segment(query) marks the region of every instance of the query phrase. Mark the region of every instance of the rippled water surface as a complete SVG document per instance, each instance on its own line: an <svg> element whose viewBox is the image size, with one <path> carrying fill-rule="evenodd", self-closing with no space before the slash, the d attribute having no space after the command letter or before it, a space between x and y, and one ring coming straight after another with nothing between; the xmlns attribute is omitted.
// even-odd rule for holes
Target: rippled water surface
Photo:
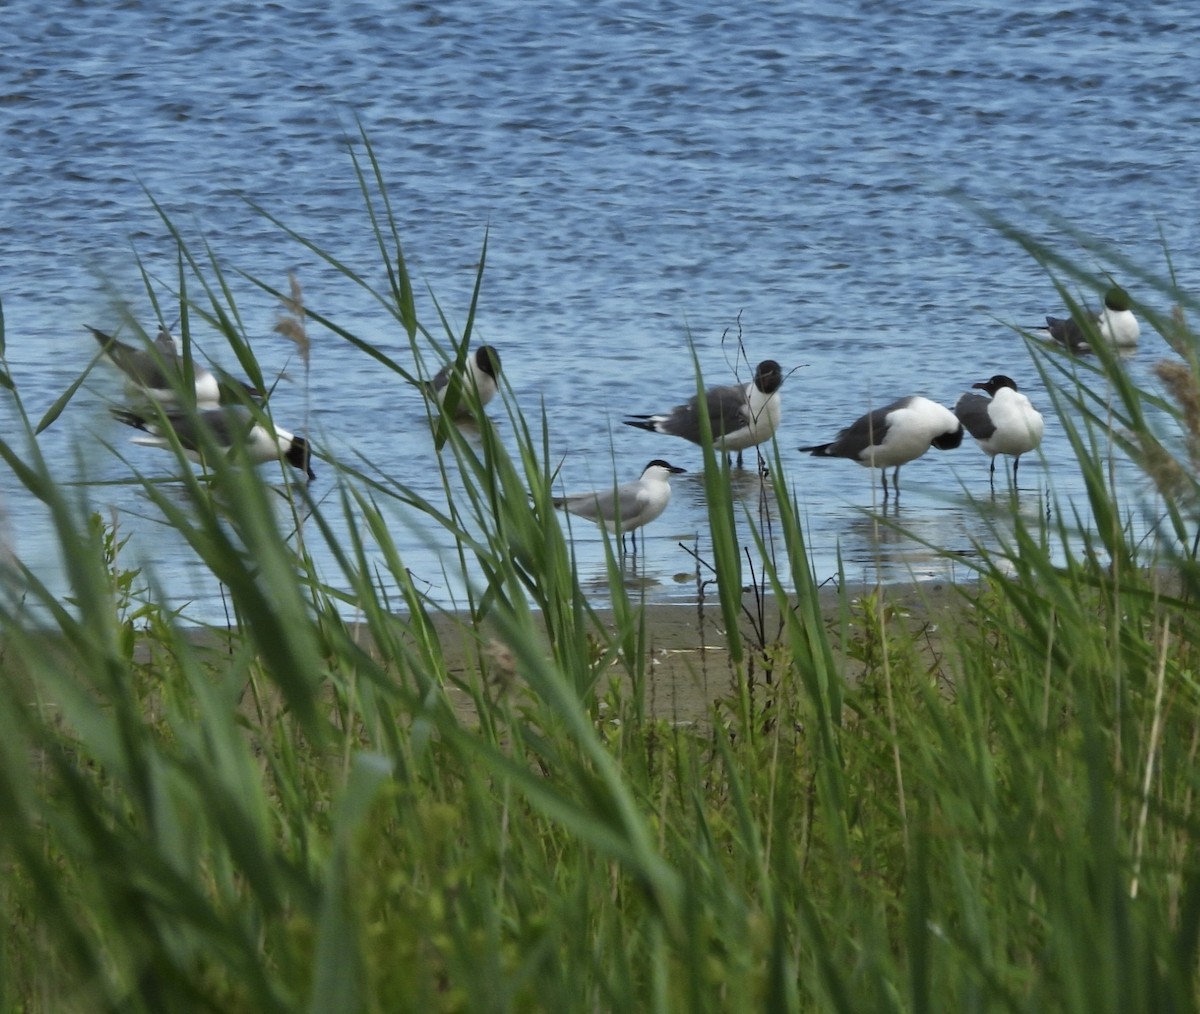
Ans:
<svg viewBox="0 0 1200 1014"><path fill-rule="evenodd" d="M1025 460L1019 511L1037 519L1050 501L1082 498L1066 440L1014 324L1035 324L1062 304L1044 270L977 212L995 212L1095 273L1114 272L1137 294L1130 264L1165 275L1164 243L1185 289L1197 270L1197 78L1187 43L1198 36L1200 11L1184 5L949 3L925 11L900 3L724 4L718 12L667 2L560 4L539 0L419 3L94 5L15 1L0 7L1 283L9 365L35 418L74 380L95 351L81 325L116 326L121 304L149 325L153 317L138 258L169 308L177 261L155 201L196 249L207 241L226 270L245 326L264 365L302 375L273 331L278 305L237 271L283 286L295 270L309 304L411 367L409 341L384 309L251 206L261 206L380 286L387 284L347 148L365 130L382 167L427 325L437 329L431 291L456 327L464 324L485 230L489 244L476 334L501 349L512 394L533 414L546 405L565 484L572 489L633 477L652 456L698 470L696 447L620 426L621 414L669 408L692 390L690 339L709 382L728 380L738 327L751 362L771 356L789 368L779 446L807 528L818 577L835 573L839 551L851 577L956 576L920 539L969 555L1012 523L1007 502L978 514L968 501L987 490L987 460L971 445L906 466L902 500L887 513L917 540L861 513L873 504L869 473L848 462L804 458L794 448L825 439L867 408L913 392L947 402L996 371L1012 374L1048 415L1045 461ZM320 333L316 334L309 410L302 384L281 384L272 403L276 418L336 454L355 451L435 499L439 493L426 417L411 389L335 336ZM128 446L104 406L121 396L116 379L98 369L40 443L62 475L110 481L130 474L109 443L147 472L173 467L162 452ZM706 525L699 476L688 474L650 535L635 576L654 598L693 594L691 544ZM91 487L94 501L116 508L161 582L200 617L216 613L215 589L190 571L187 554L128 485ZM48 576L59 568L43 515L7 473L2 481L9 540L20 557ZM445 601L456 595L424 533L397 516L394 533L409 565ZM582 566L599 575L603 560L597 533L574 524ZM1149 333L1128 367L1142 378L1167 347ZM228 352L198 324L194 337L229 368ZM738 488L756 518L761 487L745 476Z"/></svg>

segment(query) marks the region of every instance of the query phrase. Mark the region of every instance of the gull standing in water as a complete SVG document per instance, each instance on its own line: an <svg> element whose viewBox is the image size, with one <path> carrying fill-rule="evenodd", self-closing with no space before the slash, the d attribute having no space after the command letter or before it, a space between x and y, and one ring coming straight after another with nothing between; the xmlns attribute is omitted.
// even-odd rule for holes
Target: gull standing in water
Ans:
<svg viewBox="0 0 1200 1014"><path fill-rule="evenodd" d="M991 457L990 478L994 486L995 457L1000 454L1013 455L1013 483L1015 488L1020 455L1036 449L1040 445L1044 431L1043 415L1035 409L1027 396L1019 392L1016 383L1006 375L995 375L987 381L973 384L973 388L985 391L990 397L965 392L955 405L954 413L976 441L981 450Z"/></svg>
<svg viewBox="0 0 1200 1014"><path fill-rule="evenodd" d="M255 414L244 405L205 407L194 412L168 411L162 416L191 460L201 461L207 444L211 442L223 453L236 455L241 452L251 464L260 464L276 459L281 459L301 471L311 480L316 477L309 464L310 449L306 439L274 426L273 432L256 419ZM132 442L136 444L170 449L171 442L158 415L121 409L111 409L112 415L119 421L144 432L145 436L135 437Z"/></svg>
<svg viewBox="0 0 1200 1014"><path fill-rule="evenodd" d="M1140 325L1132 311L1132 302L1128 294L1118 286L1112 286L1105 293L1101 309L1090 314L1090 319L1085 325L1073 316L1068 318L1046 317L1046 327L1032 329L1044 333L1073 353L1087 353L1093 351L1091 343L1096 335L1109 346L1119 350L1128 350L1137 346L1140 334Z"/></svg>
<svg viewBox="0 0 1200 1014"><path fill-rule="evenodd" d="M463 370L459 375L462 381L459 390L459 398L453 415L460 419L470 418L470 392L471 388L477 392L480 405L485 407L495 396L498 389L498 377L500 370L500 358L496 348L484 344L466 357ZM448 393L454 364L450 363L443 367L427 385L427 393L435 399L439 407L443 407Z"/></svg>
<svg viewBox="0 0 1200 1014"><path fill-rule="evenodd" d="M621 531L623 550L625 533L629 533L633 547L636 552L636 530L660 516L668 505L671 496L670 475L684 473L685 469L674 466L660 458L649 462L638 479L612 489L566 495L552 500L554 506L570 513L598 523L611 532Z"/></svg>
<svg viewBox="0 0 1200 1014"><path fill-rule="evenodd" d="M832 442L798 448L815 456L838 457L854 460L863 466L880 468L885 501L889 496L886 469L893 467L893 487L899 496L898 474L900 466L922 456L931 446L944 451L960 447L963 436L963 426L953 412L941 405L921 396L908 396L862 416L839 432Z"/></svg>
<svg viewBox="0 0 1200 1014"><path fill-rule="evenodd" d="M777 429L780 419L780 397L778 393L783 381L781 366L775 360L764 360L758 364L752 382L708 388L702 399L698 396L663 413L631 416L624 421L628 425L650 431L676 436L698 444L702 442L701 413L707 416L715 449L727 453L737 451L737 466L742 467L744 450L769 440Z"/></svg>
<svg viewBox="0 0 1200 1014"><path fill-rule="evenodd" d="M106 356L125 376L127 393L142 397L167 407L180 405L184 371L184 363L173 338L165 329L161 330L153 343L147 342L141 347L123 342L100 330L89 326L87 330L94 336ZM223 387L211 370L194 361L192 367L196 406L218 405L223 400L236 401L240 395L260 399L262 393L245 382L233 381L231 387Z"/></svg>

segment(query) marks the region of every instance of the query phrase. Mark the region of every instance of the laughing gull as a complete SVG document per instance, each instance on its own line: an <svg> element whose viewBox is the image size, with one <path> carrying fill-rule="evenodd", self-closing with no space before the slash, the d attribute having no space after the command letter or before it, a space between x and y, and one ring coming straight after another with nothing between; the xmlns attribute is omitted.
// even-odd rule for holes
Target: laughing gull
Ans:
<svg viewBox="0 0 1200 1014"><path fill-rule="evenodd" d="M1128 294L1118 286L1112 286L1105 292L1102 309L1089 314L1081 309L1080 313L1091 318L1082 322L1074 317L1066 318L1046 317L1046 327L1033 329L1047 334L1075 354L1092 352L1092 342L1096 336L1113 348L1129 350L1137 345L1140 333L1140 326L1131 309L1132 303Z"/></svg>
<svg viewBox="0 0 1200 1014"><path fill-rule="evenodd" d="M654 459L647 464L639 479L612 489L567 495L553 499L553 505L570 513L596 522L612 532L622 532L622 548L625 533L629 533L635 550L636 542L635 531L663 513L671 498L670 475L684 473L685 469L674 466L661 459Z"/></svg>
<svg viewBox="0 0 1200 1014"><path fill-rule="evenodd" d="M169 449L171 445L162 420L171 428L190 459L200 462L206 441L202 438L201 429L207 433L208 439L224 452L233 452L236 443L251 463L260 464L279 458L306 474L309 480L316 478L309 464L310 449L306 439L275 426L273 433L256 418L255 413L245 406L232 405L203 408L193 412L170 411L163 413L161 419L154 414L120 409L110 409L115 419L148 435L132 439L135 444Z"/></svg>
<svg viewBox="0 0 1200 1014"><path fill-rule="evenodd" d="M459 398L454 415L459 418L470 418L470 397L468 392L472 386L477 393L480 405L487 405L496 395L498 387L497 378L501 368L499 354L493 346L482 345L466 357L463 371L460 375L463 381L459 388ZM450 381L454 363L444 366L427 385L427 392L436 399L439 408L443 406L450 389Z"/></svg>
<svg viewBox="0 0 1200 1014"><path fill-rule="evenodd" d="M986 382L975 383L971 387L988 392L991 398L965 392L955 405L954 413L976 441L981 450L991 457L990 477L994 486L995 457L1000 454L1014 456L1013 481L1015 487L1020 455L1033 450L1040 445L1044 431L1043 415L1035 409L1027 396L1019 392L1016 383L1006 375L995 375Z"/></svg>
<svg viewBox="0 0 1200 1014"><path fill-rule="evenodd" d="M941 405L921 396L909 396L866 414L839 432L834 440L828 443L798 448L815 456L840 457L857 461L862 467L880 467L885 501L888 497L886 469L894 466L893 487L899 495L898 475L900 466L921 456L932 446L944 451L960 447L963 436L963 427L953 412Z"/></svg>
<svg viewBox="0 0 1200 1014"><path fill-rule="evenodd" d="M87 330L94 336L109 360L124 373L127 392L166 406L181 405L180 395L184 374L184 364L173 338L166 330L160 330L154 342L140 347L125 343L98 329L88 326ZM261 398L261 393L247 383L235 381L236 389L227 388L203 365L193 362L192 366L195 389L195 404L202 406L218 405L222 400L235 401L240 397Z"/></svg>
<svg viewBox="0 0 1200 1014"><path fill-rule="evenodd" d="M780 366L774 359L759 362L752 382L708 388L702 402L699 396L664 413L647 415L633 415L623 421L628 425L650 431L681 437L698 445L703 440L699 414L703 410L707 415L715 448L726 453L736 451L738 468L742 466L742 451L767 441L776 432L780 418L780 400L778 391L784 379Z"/></svg>

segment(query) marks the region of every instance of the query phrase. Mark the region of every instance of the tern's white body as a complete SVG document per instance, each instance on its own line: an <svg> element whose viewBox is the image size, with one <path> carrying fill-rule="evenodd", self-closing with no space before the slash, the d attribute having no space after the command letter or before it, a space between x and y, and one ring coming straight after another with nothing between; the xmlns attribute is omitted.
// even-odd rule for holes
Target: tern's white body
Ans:
<svg viewBox="0 0 1200 1014"><path fill-rule="evenodd" d="M615 488L567 495L554 500L554 505L576 515L596 522L613 532L631 533L659 517L667 507L671 496L670 475L685 471L660 459L656 459L648 464L638 479Z"/></svg>

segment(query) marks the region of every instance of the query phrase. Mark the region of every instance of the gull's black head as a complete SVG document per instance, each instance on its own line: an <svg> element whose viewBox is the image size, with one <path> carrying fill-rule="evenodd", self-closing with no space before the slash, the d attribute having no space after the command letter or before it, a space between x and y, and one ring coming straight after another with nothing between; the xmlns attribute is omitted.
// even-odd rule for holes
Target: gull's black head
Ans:
<svg viewBox="0 0 1200 1014"><path fill-rule="evenodd" d="M499 354L495 348L487 344L476 349L475 358L476 365L483 372L495 380L501 369Z"/></svg>
<svg viewBox="0 0 1200 1014"><path fill-rule="evenodd" d="M1107 290L1104 295L1104 304L1108 309L1119 312L1124 311L1129 311L1132 307L1132 301L1128 293L1119 286L1114 285Z"/></svg>
<svg viewBox="0 0 1200 1014"><path fill-rule="evenodd" d="M305 472L309 481L313 481L316 477L310 465L311 450L308 443L304 437L297 436L292 438L291 443L285 455L285 460L299 470Z"/></svg>
<svg viewBox="0 0 1200 1014"><path fill-rule="evenodd" d="M942 434L931 441L931 445L940 450L949 450L958 448L961 444L963 439L964 429L960 422L954 430Z"/></svg>
<svg viewBox="0 0 1200 1014"><path fill-rule="evenodd" d="M991 395L995 395L1001 388L1010 388L1015 391L1018 390L1017 385L1012 379L1004 375L994 375L988 381L976 383L972 385L973 389L980 389L985 391Z"/></svg>
<svg viewBox="0 0 1200 1014"><path fill-rule="evenodd" d="M765 394L770 394L779 389L783 381L783 375L780 365L775 360L764 360L756 367L754 382L756 387Z"/></svg>

